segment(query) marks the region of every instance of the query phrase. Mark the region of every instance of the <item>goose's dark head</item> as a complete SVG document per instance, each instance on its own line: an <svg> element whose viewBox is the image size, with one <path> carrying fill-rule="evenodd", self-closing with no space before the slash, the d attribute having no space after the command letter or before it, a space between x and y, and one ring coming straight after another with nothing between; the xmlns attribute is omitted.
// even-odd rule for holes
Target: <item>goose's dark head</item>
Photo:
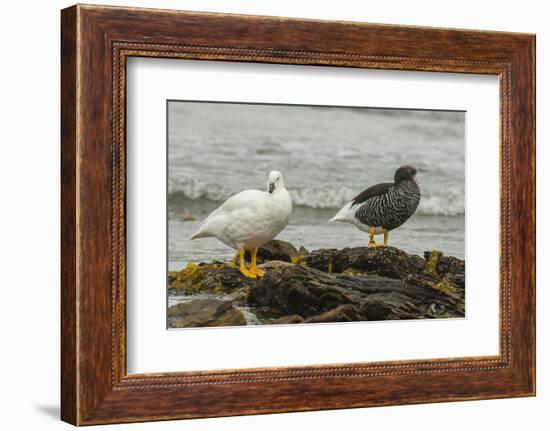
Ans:
<svg viewBox="0 0 550 431"><path fill-rule="evenodd" d="M394 183L397 184L403 181L410 180L414 180L417 172L415 168L413 166L409 165L405 165L397 169L394 175Z"/></svg>

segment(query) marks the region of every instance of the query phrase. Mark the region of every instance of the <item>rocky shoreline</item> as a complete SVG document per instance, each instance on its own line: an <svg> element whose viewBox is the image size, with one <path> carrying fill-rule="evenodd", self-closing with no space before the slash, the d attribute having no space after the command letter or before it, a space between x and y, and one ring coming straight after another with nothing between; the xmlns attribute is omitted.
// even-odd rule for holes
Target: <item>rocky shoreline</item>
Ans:
<svg viewBox="0 0 550 431"><path fill-rule="evenodd" d="M252 279L242 276L235 262L190 263L181 271L168 273L169 296L178 300L168 309L168 323L171 328L229 326L253 324L276 324L315 323L464 317L465 287L465 265L463 260L445 255L439 251L426 251L423 257L409 254L394 247L361 247L338 249L318 249L310 252L304 248L297 249L287 242L274 240L258 250L258 260L266 271L264 278Z"/></svg>

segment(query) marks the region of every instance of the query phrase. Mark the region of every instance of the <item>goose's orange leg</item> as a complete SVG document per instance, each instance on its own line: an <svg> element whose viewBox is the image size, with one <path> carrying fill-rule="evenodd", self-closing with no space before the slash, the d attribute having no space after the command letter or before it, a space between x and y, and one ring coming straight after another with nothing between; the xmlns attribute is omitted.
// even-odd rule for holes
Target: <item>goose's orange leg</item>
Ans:
<svg viewBox="0 0 550 431"><path fill-rule="evenodd" d="M254 248L251 252L251 266L250 271L260 277L262 277L265 275L265 271L261 269L257 268L256 264L257 248Z"/></svg>
<svg viewBox="0 0 550 431"><path fill-rule="evenodd" d="M375 232L375 228L374 226L370 226L369 230L369 234L370 238L368 246L370 247L374 247L378 246L378 243L377 245L374 238Z"/></svg>
<svg viewBox="0 0 550 431"><path fill-rule="evenodd" d="M253 272L246 267L244 259L244 249L240 249L238 250L239 254L240 272L244 275L249 278L256 278L256 273Z"/></svg>

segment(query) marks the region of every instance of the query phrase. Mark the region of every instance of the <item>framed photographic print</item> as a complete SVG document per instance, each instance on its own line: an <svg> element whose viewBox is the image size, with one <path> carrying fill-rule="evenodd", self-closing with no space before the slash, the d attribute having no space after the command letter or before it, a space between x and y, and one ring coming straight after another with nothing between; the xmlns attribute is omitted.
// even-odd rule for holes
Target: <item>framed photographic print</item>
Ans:
<svg viewBox="0 0 550 431"><path fill-rule="evenodd" d="M80 425L526 396L535 394L535 39L534 35L81 5L62 10L62 420Z"/></svg>

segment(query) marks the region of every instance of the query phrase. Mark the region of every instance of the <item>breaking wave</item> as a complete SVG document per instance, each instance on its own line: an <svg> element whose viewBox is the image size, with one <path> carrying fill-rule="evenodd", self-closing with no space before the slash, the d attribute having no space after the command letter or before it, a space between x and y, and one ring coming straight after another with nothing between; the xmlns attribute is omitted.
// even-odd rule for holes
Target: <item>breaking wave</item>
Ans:
<svg viewBox="0 0 550 431"><path fill-rule="evenodd" d="M346 187L335 187L327 186L308 186L288 189L294 205L308 207L314 209L338 209L351 200L357 194L357 190ZM464 192L458 188L450 188L445 190L428 193L423 193L417 213L424 215L445 216L456 216L465 214L465 199ZM209 183L194 179L187 179L171 180L168 185L170 197L174 198L180 196L193 200L205 199L216 202L222 202L237 192L219 184Z"/></svg>
<svg viewBox="0 0 550 431"><path fill-rule="evenodd" d="M464 192L456 188L451 188L441 192L436 192L431 194L423 195L421 199L418 211L420 214L427 215L452 216L461 215L465 214L465 199Z"/></svg>

